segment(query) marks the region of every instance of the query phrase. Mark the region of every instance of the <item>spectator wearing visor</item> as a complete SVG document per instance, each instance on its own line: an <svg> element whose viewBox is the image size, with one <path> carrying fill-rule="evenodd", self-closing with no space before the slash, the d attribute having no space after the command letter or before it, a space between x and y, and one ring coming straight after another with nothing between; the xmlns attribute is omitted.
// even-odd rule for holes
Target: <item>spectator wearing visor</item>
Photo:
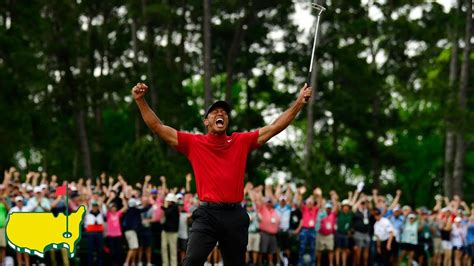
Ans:
<svg viewBox="0 0 474 266"><path fill-rule="evenodd" d="M287 195L281 195L278 200L278 204L276 204L275 209L280 218L279 229L277 235L277 251L279 262L281 261L284 266L289 264L290 251L289 240L289 233L291 213L291 206L287 202Z"/></svg>
<svg viewBox="0 0 474 266"><path fill-rule="evenodd" d="M419 225L416 214L410 213L407 217L407 221L405 221L401 235L401 242L400 247L401 251L399 259L401 263L407 256L407 262L409 266L411 266L413 263L414 256L417 249L418 243L418 232L421 231L421 227Z"/></svg>
<svg viewBox="0 0 474 266"><path fill-rule="evenodd" d="M164 212L164 217L163 230L161 238L162 261L162 265L167 266L178 266L177 253L178 234L179 226L179 210L177 204L177 196L173 193L168 193L165 199L165 203L162 208Z"/></svg>
<svg viewBox="0 0 474 266"><path fill-rule="evenodd" d="M317 265L320 266L322 258L323 251L328 251L328 264L331 266L333 265L334 249L334 235L336 231L337 209L337 201L338 197L335 191L331 191L331 202L325 203L325 208L323 211L327 213L324 218L321 219L320 224L320 228L318 232L318 236L316 240L317 260Z"/></svg>
<svg viewBox="0 0 474 266"><path fill-rule="evenodd" d="M352 224L353 213L351 209L351 204L348 199L344 199L341 204L341 209L338 213L337 218L337 229L335 237L335 258L336 266L340 266L342 261L342 266L346 266L348 258L350 251L350 245L349 240L350 232Z"/></svg>

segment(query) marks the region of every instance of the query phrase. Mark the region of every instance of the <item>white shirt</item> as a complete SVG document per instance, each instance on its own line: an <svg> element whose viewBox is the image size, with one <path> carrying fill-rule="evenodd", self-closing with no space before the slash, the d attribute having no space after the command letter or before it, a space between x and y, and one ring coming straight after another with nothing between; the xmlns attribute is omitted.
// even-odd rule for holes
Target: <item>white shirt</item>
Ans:
<svg viewBox="0 0 474 266"><path fill-rule="evenodd" d="M418 222L416 221L412 223L411 224L408 220L407 222L405 222L401 236L401 243L406 243L416 245L418 244Z"/></svg>
<svg viewBox="0 0 474 266"><path fill-rule="evenodd" d="M389 239L390 233L394 234L394 229L392 225L388 219L384 217L383 216L380 220L375 223L374 228L374 233L378 240L382 241L386 241Z"/></svg>
<svg viewBox="0 0 474 266"><path fill-rule="evenodd" d="M280 218L280 223L279 227L280 231L284 231L285 232L289 230L290 224L291 213L291 209L289 205L286 205L283 207L282 208L280 204L277 204L275 207L276 212L279 214Z"/></svg>
<svg viewBox="0 0 474 266"><path fill-rule="evenodd" d="M450 236L452 245L459 248L463 246L463 230L462 226L457 226L456 222L455 224L452 225L451 235Z"/></svg>
<svg viewBox="0 0 474 266"><path fill-rule="evenodd" d="M191 214L183 212L180 212L179 221L178 238L183 239L188 239L188 219L191 215Z"/></svg>
<svg viewBox="0 0 474 266"><path fill-rule="evenodd" d="M104 217L101 212L97 215L95 215L89 212L88 211L85 217L85 221L84 224L87 228L88 225L92 225L99 224L104 225Z"/></svg>
<svg viewBox="0 0 474 266"><path fill-rule="evenodd" d="M41 201L40 201L38 205L38 199L35 197L33 197L28 200L27 207L28 211L33 212L43 212L50 211L51 209L50 201L47 198L43 197L40 198Z"/></svg>
<svg viewBox="0 0 474 266"><path fill-rule="evenodd" d="M26 206L23 206L21 209L17 206L15 206L11 208L9 212L9 213L18 212L27 212L28 210Z"/></svg>

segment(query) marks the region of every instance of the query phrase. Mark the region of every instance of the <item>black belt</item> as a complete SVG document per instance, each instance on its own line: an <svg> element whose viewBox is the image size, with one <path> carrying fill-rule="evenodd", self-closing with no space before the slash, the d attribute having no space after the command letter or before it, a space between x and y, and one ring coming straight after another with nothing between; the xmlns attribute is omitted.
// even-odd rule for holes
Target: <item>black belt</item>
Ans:
<svg viewBox="0 0 474 266"><path fill-rule="evenodd" d="M211 202L201 201L199 206L212 208L219 209L230 209L241 208L242 206L240 202L238 203L229 203Z"/></svg>

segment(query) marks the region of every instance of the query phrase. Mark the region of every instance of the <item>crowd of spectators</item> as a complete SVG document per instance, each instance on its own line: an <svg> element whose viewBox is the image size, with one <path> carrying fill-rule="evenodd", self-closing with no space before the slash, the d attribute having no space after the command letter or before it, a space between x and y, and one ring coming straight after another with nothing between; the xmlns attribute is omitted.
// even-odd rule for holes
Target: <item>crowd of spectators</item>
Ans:
<svg viewBox="0 0 474 266"><path fill-rule="evenodd" d="M189 231L192 227L192 213L199 205L197 194L191 191L192 174L185 176L184 188L168 187L165 177L161 176L158 181L146 175L142 183L129 184L121 174L115 178L102 173L99 178L68 181L68 205L64 196L56 192L56 188L66 182L59 183L58 177L42 172L28 172L24 177L13 167L4 172L3 181L0 185L0 261L14 260L16 265L165 265L180 265L185 255ZM248 182L245 186L245 196L242 205L247 210L249 217L248 245L246 258L248 265L398 265L451 265L460 266L471 265L474 252L474 205L468 206L458 195L450 199L437 195L433 208L400 205L401 190L396 191L394 198L380 195L376 189L364 195L364 184L359 184L355 190L341 197L334 191L325 193L318 186L312 190L289 183L283 183L259 185ZM66 249L48 251L44 258L18 253L6 248L5 229L8 213L15 212L51 212L55 215L66 211L73 212L81 205L87 206L78 256L70 260ZM208 257L207 265L222 265L218 244Z"/></svg>

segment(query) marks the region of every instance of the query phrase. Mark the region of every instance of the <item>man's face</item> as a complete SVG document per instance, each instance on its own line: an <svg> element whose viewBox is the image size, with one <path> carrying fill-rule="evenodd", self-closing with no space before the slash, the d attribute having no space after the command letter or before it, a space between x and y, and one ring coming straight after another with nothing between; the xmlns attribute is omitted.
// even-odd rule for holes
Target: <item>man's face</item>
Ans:
<svg viewBox="0 0 474 266"><path fill-rule="evenodd" d="M228 115L226 111L222 108L221 107L217 107L210 112L207 117L204 121L204 123L207 128L209 133L218 134L223 134L226 132L229 122Z"/></svg>
<svg viewBox="0 0 474 266"><path fill-rule="evenodd" d="M343 213L347 214L347 212L348 214L350 210L350 206L346 205L345 204L342 208Z"/></svg>

